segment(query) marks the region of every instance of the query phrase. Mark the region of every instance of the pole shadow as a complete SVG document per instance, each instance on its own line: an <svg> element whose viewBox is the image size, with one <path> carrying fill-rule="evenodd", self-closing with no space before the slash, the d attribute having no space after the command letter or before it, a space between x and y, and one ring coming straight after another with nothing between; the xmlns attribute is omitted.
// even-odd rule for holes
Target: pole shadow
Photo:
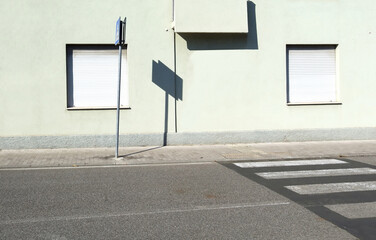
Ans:
<svg viewBox="0 0 376 240"><path fill-rule="evenodd" d="M133 152L120 156L121 157L125 157L123 158L135 155L146 152L151 151L162 148L163 147L153 147L151 148L135 152Z"/></svg>
<svg viewBox="0 0 376 240"><path fill-rule="evenodd" d="M160 61L152 61L152 82L162 89L165 93L165 116L164 127L163 142L163 146L167 146L168 120L169 104L168 100L168 96L174 97L175 101L183 100L183 79L179 77L176 73ZM175 112L175 120L176 118L176 110Z"/></svg>

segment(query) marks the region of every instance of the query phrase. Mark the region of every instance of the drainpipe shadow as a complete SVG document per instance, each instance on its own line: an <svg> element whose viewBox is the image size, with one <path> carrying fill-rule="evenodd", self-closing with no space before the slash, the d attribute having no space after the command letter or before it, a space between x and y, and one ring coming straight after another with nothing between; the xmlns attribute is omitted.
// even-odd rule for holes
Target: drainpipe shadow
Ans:
<svg viewBox="0 0 376 240"><path fill-rule="evenodd" d="M169 106L169 96L174 97L175 101L183 99L183 79L177 75L177 74L164 64L160 61L152 61L152 82L162 89L165 93L165 110L164 108L165 114L164 124L163 141L163 146L166 146L168 142L167 136L168 134L168 128L169 124L168 120ZM177 119L176 114L176 108L175 111L175 119Z"/></svg>

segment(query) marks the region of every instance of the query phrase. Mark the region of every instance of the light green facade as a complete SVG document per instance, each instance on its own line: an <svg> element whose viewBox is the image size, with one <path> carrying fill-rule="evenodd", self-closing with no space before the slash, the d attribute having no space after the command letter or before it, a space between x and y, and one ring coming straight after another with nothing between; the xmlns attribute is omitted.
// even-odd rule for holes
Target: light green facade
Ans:
<svg viewBox="0 0 376 240"><path fill-rule="evenodd" d="M124 140L125 144L140 145L161 144L161 138L167 125L171 144L216 143L256 141L358 139L375 139L376 115L376 17L376 3L371 0L356 1L344 0L255 0L247 4L254 7L254 12L248 13L254 17L255 22L247 21L253 32L248 33L248 37L243 33L217 33L213 35L205 33L175 33L172 28L173 12L173 0L121 0L95 1L9 0L0 2L0 87L0 148L35 147L67 147L66 143L58 145L59 137L80 136L92 137L109 136L115 133L116 110L67 110L66 44L112 44L114 40L115 22L119 16L127 16L127 51L130 105L131 109L121 111L120 132L124 138L133 137L138 141ZM337 85L340 105L316 105L288 106L286 102L286 48L287 44L337 44ZM153 82L153 65L165 66L182 81L182 97L176 101L169 95L167 108L165 92ZM31 137L57 140L55 144L39 146L27 143ZM220 7L220 1L216 1L209 13ZM92 146L106 146L107 144L96 143ZM289 134L300 135L292 138ZM194 16L188 21L196 21Z"/></svg>

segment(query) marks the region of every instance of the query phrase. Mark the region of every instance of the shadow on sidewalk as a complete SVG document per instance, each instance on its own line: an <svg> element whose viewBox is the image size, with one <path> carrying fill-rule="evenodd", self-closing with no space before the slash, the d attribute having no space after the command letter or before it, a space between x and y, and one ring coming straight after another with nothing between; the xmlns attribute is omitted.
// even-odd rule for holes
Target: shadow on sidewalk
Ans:
<svg viewBox="0 0 376 240"><path fill-rule="evenodd" d="M163 148L163 146L157 146L159 147L155 147L147 149L140 151L135 152L126 154L124 155L119 156L125 158L127 157L141 153L150 151L158 149Z"/></svg>

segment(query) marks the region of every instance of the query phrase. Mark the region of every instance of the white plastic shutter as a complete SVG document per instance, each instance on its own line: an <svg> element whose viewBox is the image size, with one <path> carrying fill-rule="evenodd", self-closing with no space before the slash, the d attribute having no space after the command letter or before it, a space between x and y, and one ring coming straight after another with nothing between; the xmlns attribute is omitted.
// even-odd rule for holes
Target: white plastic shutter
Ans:
<svg viewBox="0 0 376 240"><path fill-rule="evenodd" d="M289 102L292 103L328 102L334 102L337 100L336 93L336 59L335 46L311 47L288 47L288 75L289 97Z"/></svg>
<svg viewBox="0 0 376 240"><path fill-rule="evenodd" d="M117 92L118 76L119 54L117 50L82 50L74 49L72 59L73 107L113 107L117 106ZM126 62L126 52L123 50L122 57L122 72L121 95L121 106L128 106L128 88Z"/></svg>

